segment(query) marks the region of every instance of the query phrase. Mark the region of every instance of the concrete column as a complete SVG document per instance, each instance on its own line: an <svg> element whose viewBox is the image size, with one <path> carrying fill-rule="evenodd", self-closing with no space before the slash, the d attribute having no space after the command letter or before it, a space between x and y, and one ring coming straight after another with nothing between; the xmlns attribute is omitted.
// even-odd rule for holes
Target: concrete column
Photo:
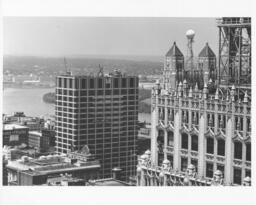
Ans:
<svg viewBox="0 0 256 205"><path fill-rule="evenodd" d="M189 108L188 115L188 121L189 129L191 129L192 125L191 127L192 123L192 113L191 109L190 110ZM192 103L190 98L189 100L189 107L191 108L192 107Z"/></svg>
<svg viewBox="0 0 256 205"><path fill-rule="evenodd" d="M137 176L137 179L136 186L140 186L140 184L141 176Z"/></svg>
<svg viewBox="0 0 256 205"><path fill-rule="evenodd" d="M247 106L248 105L244 104L243 109L244 113L243 120L243 136L246 137L247 125L247 117L246 119Z"/></svg>
<svg viewBox="0 0 256 205"><path fill-rule="evenodd" d="M165 173L164 178L163 186L167 186L167 175Z"/></svg>
<svg viewBox="0 0 256 205"><path fill-rule="evenodd" d="M168 134L167 130L165 128L164 133L164 159L167 159L167 148Z"/></svg>
<svg viewBox="0 0 256 205"><path fill-rule="evenodd" d="M167 153L168 137L168 133L166 129L164 131L164 159L167 159ZM164 122L165 128L168 124L168 110L167 106L168 102L167 101L167 96L165 99L165 108L164 113L165 119L164 117Z"/></svg>
<svg viewBox="0 0 256 205"><path fill-rule="evenodd" d="M174 115L174 146L173 167L175 169L179 169L180 160L180 156L179 152L180 148L180 130L181 126L180 128L181 122L181 110L177 111Z"/></svg>
<svg viewBox="0 0 256 205"><path fill-rule="evenodd" d="M233 132L233 122L232 117L227 120L226 133L225 151L226 160L225 173L225 182L228 184L233 182L233 150L233 144L232 140Z"/></svg>
<svg viewBox="0 0 256 205"><path fill-rule="evenodd" d="M140 180L140 186L145 186L146 185L145 182L145 172L142 168Z"/></svg>
<svg viewBox="0 0 256 205"><path fill-rule="evenodd" d="M155 182L155 178L153 177L150 178L151 184L151 186L155 186L156 185Z"/></svg>
<svg viewBox="0 0 256 205"><path fill-rule="evenodd" d="M242 144L242 162L243 166L242 171L242 182L245 177L245 171L244 166L245 168L246 154L246 145L243 141Z"/></svg>
<svg viewBox="0 0 256 205"><path fill-rule="evenodd" d="M151 159L153 164L157 165L158 159L158 153L157 140L158 132L156 126L157 128L158 123L158 119L159 115L158 110L158 96L156 96L156 101L155 106L153 105L151 105L155 107L151 108L152 109L151 114Z"/></svg>
<svg viewBox="0 0 256 205"><path fill-rule="evenodd" d="M199 155L198 160L198 175L201 176L199 177L204 176L204 172L205 162L204 158L205 152L205 138L204 134L206 131L206 114L204 111L204 114L200 116L199 121L199 130L198 143L199 147L198 152Z"/></svg>
<svg viewBox="0 0 256 205"><path fill-rule="evenodd" d="M215 107L214 122L214 133L217 133L218 127L219 126L218 121L218 105L216 101L215 102Z"/></svg>

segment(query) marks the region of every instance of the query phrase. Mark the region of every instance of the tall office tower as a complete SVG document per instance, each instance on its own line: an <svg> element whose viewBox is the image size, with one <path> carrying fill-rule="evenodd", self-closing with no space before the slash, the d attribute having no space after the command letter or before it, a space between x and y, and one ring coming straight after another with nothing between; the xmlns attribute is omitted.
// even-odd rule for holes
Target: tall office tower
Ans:
<svg viewBox="0 0 256 205"><path fill-rule="evenodd" d="M176 185L237 185L250 185L251 167L251 18L222 18L217 20L219 31L219 54L218 58L219 68L216 67L216 59L215 55L207 43L198 56L198 64L191 74L187 73L184 77L184 81L175 86L175 90L167 90L165 86L158 83L152 90L151 151L148 151L140 157L137 173L138 185L167 185L171 186Z"/></svg>
<svg viewBox="0 0 256 205"><path fill-rule="evenodd" d="M117 167L121 169L121 178L126 181L131 175L135 176L136 158L135 154L138 128L137 126L138 112L138 77L134 76L127 76L116 70L114 73L104 76L102 71L96 76L77 76L69 74L63 75L57 77L56 98L56 153L66 153L70 150L80 150L84 145L88 145L90 151L101 163L101 169L99 178L107 178L112 176L112 169Z"/></svg>

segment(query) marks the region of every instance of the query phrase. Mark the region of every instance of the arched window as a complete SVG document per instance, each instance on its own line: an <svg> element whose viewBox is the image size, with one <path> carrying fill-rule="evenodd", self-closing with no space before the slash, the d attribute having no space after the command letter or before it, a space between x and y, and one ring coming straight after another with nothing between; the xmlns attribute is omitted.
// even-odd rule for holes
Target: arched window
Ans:
<svg viewBox="0 0 256 205"><path fill-rule="evenodd" d="M246 143L246 161L251 161L251 143Z"/></svg>
<svg viewBox="0 0 256 205"><path fill-rule="evenodd" d="M157 141L158 145L159 153L162 153L163 152L164 138L164 131L163 130L159 130L158 133Z"/></svg>
<svg viewBox="0 0 256 205"><path fill-rule="evenodd" d="M225 140L221 139L218 139L217 142L217 154L221 156L225 156Z"/></svg>
<svg viewBox="0 0 256 205"><path fill-rule="evenodd" d="M207 143L206 152L210 154L214 154L214 139L209 137L207 139Z"/></svg>
<svg viewBox="0 0 256 205"><path fill-rule="evenodd" d="M186 133L182 133L182 139L181 148L184 149L188 149L188 135Z"/></svg>
<svg viewBox="0 0 256 205"><path fill-rule="evenodd" d="M164 131L163 130L159 130L158 133L158 137L164 137Z"/></svg>
<svg viewBox="0 0 256 205"><path fill-rule="evenodd" d="M191 138L191 150L196 151L198 151L198 136L196 135L192 135Z"/></svg>
<svg viewBox="0 0 256 205"><path fill-rule="evenodd" d="M213 173L214 169L213 171L214 168L213 163L209 162L206 162L206 177L211 178L213 177Z"/></svg>
<svg viewBox="0 0 256 205"><path fill-rule="evenodd" d="M241 185L242 175L242 170L239 168L234 168L234 174L233 172L234 178L233 177L234 184L236 184Z"/></svg>
<svg viewBox="0 0 256 205"><path fill-rule="evenodd" d="M173 133L174 132L170 131L168 133L168 143L167 141L168 146L174 146L174 140Z"/></svg>
<svg viewBox="0 0 256 205"><path fill-rule="evenodd" d="M181 171L186 171L188 164L188 159L184 157L181 157Z"/></svg>
<svg viewBox="0 0 256 205"><path fill-rule="evenodd" d="M242 159L242 143L238 141L235 141L234 144L234 158L237 159Z"/></svg>

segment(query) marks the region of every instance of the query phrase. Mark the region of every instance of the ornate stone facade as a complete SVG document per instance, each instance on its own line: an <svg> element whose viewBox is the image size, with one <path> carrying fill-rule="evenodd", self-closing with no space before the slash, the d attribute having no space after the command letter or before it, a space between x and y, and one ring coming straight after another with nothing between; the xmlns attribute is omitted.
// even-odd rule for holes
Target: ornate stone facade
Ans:
<svg viewBox="0 0 256 205"><path fill-rule="evenodd" d="M239 185L243 184L250 185L251 159L251 87L250 81L243 83L228 85L221 84L220 78L220 73L216 66L216 59L215 55L207 43L199 55L196 67L192 71L184 69L184 59L183 55L174 42L173 46L166 55L163 77L152 90L151 137L151 152L145 153L139 161L137 173L138 175L138 185L230 185L234 184ZM238 31L243 24L239 21L228 21L229 24L233 22L238 28ZM238 66L229 65L234 70L229 73L237 73ZM227 23L227 19L223 18L222 24ZM222 53L219 53L219 58L223 58ZM248 63L247 70L252 69ZM231 44L230 49L234 49ZM220 47L222 42L220 38ZM223 29L220 25L220 30Z"/></svg>

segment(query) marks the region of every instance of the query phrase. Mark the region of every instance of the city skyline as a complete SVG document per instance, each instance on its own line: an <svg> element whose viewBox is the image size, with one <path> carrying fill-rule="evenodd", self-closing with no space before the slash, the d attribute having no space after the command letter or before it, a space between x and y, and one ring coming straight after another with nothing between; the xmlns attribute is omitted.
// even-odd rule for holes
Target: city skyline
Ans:
<svg viewBox="0 0 256 205"><path fill-rule="evenodd" d="M55 81L55 91L46 102L55 103L55 117L53 116L53 127L43 134L43 126L49 127L43 118L27 118L23 112L16 112L12 115L3 115L5 126L4 133L6 150L5 155L8 161L16 158L12 156L12 152L23 151L21 158L17 157L18 162L26 163L36 155L35 151L31 154L31 149L38 148L38 156L45 157L43 152L48 152L47 157L52 158L52 152L59 155L65 155L72 151L80 150L83 146L87 146L91 152L100 162L101 169L100 178L108 178L118 171L123 180L128 181L133 185L145 186L182 185L251 185L251 114L251 18L243 17L225 17L216 19L216 26L218 30L219 52L217 56L209 43L205 43L199 54L194 47L197 32L191 29L187 30L185 34L187 48L182 50L176 41L164 53L163 74L156 73L152 76L148 75L150 71L147 65L146 77L120 73L120 68L124 63L117 64L114 70L107 73L100 64L97 72L86 75L69 70L64 58L65 74L61 73L53 62L53 71L52 76ZM5 77L4 85L8 87L17 86L22 86L34 88L48 85L34 80L26 80L26 76L18 81L13 76L12 71L7 71ZM146 122L138 122L138 105L147 106L139 103L143 98L148 102L151 113L151 120L148 127ZM151 140L151 145L140 146L143 150L137 150L137 135L138 127L143 135ZM16 171L10 171L7 163L8 184L16 185L20 183ZM176 179L162 180L167 171L172 175L173 170L181 175L178 185ZM139 79L143 82L151 83L152 88L148 95L143 87L139 92ZM137 173L135 175L135 152L146 153L140 157L138 153ZM36 69L45 68L38 73L44 74L46 69L45 65L32 65ZM28 62L19 62L15 62L25 67ZM80 62L78 72L84 66L84 62ZM12 145L19 145L18 150L13 150ZM129 67L136 68L136 63L131 63ZM44 81L49 84L48 75ZM149 112L142 108L141 113ZM25 152L30 158L23 157ZM142 69L142 64L135 69ZM206 184L200 179L207 179ZM26 68L31 69L30 62ZM45 58L46 62L50 64L49 60ZM53 142L55 137L55 146Z"/></svg>

